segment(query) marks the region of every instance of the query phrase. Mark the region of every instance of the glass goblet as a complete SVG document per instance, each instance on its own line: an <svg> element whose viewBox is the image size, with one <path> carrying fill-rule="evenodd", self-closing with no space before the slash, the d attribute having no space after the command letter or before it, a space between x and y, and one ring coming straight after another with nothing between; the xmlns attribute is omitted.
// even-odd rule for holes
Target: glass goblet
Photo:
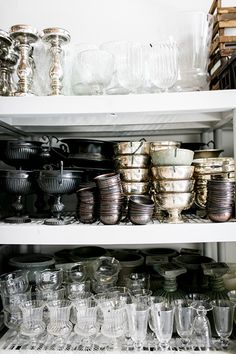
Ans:
<svg viewBox="0 0 236 354"><path fill-rule="evenodd" d="M153 322L153 326L155 334L159 342L159 346L161 351L164 351L170 349L170 345L169 343L171 339L173 331L174 315L174 307L172 304L166 303L162 304L161 302L160 306L156 306L154 307L151 303L151 309Z"/></svg>
<svg viewBox="0 0 236 354"><path fill-rule="evenodd" d="M95 336L98 331L99 326L97 320L98 305L97 304L97 303L92 296L90 298L79 300L74 301L73 303L76 308L77 314L77 322L75 325L74 329L75 333L82 337L82 341L81 342L82 346L86 348L86 349L91 348L92 341L91 339Z"/></svg>
<svg viewBox="0 0 236 354"><path fill-rule="evenodd" d="M134 344L135 349L138 350L142 350L145 339L146 339L148 322L149 314L149 307L147 304L138 302L136 303L127 304L126 306L128 322L128 326L129 334Z"/></svg>
<svg viewBox="0 0 236 354"><path fill-rule="evenodd" d="M223 349L227 349L229 345L230 341L229 340L229 336L231 335L233 328L233 323L235 307L235 303L229 300L221 299L217 300L213 300L211 303L213 307L213 315L215 328L217 333L220 338L220 348Z"/></svg>
<svg viewBox="0 0 236 354"><path fill-rule="evenodd" d="M196 312L191 306L192 301L190 300L179 299L174 301L175 309L175 319L176 329L178 334L181 338L181 342L182 342L179 348L182 348L186 350L191 347L191 342L192 330L193 320Z"/></svg>
<svg viewBox="0 0 236 354"><path fill-rule="evenodd" d="M211 328L209 320L207 317L207 312L211 310L212 310L212 306L210 302L202 300L197 300L193 302L192 302L191 306L196 310L196 314L194 318L192 332L192 338L194 345L196 345L199 349L208 350L212 347L212 339Z"/></svg>
<svg viewBox="0 0 236 354"><path fill-rule="evenodd" d="M73 76L73 85L72 83L74 93L80 95L84 94L91 95L98 95L103 94L105 89L109 84L112 78L113 73L114 69L114 59L112 54L104 50L96 49L88 49L78 53L78 55L75 61L76 71Z"/></svg>
<svg viewBox="0 0 236 354"><path fill-rule="evenodd" d="M20 329L20 333L24 336L29 337L35 342L40 335L44 333L46 326L43 320L43 313L45 305L45 302L41 300L29 300L31 301L26 301L22 302L19 306L22 312L22 323Z"/></svg>
<svg viewBox="0 0 236 354"><path fill-rule="evenodd" d="M61 287L63 280L63 270L61 269L43 269L45 270L37 271L35 272L35 276L37 288L42 291L55 290L59 289Z"/></svg>

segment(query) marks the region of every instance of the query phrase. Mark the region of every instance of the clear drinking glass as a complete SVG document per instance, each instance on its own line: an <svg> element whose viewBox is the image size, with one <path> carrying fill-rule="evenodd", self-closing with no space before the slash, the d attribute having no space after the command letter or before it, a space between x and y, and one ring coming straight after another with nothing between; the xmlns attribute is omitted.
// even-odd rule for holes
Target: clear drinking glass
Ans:
<svg viewBox="0 0 236 354"><path fill-rule="evenodd" d="M114 59L112 54L104 50L98 49L88 49L83 51L79 52L74 62L75 69L72 78L72 87L74 94L81 95L98 95L103 94L105 89L111 81L114 70Z"/></svg>
<svg viewBox="0 0 236 354"><path fill-rule="evenodd" d="M143 56L142 47L140 43L125 41L112 41L101 44L100 48L112 54L114 58L115 62L115 70L112 81L106 89L106 94L126 94L132 92L136 92L142 87L144 80L144 73Z"/></svg>
<svg viewBox="0 0 236 354"><path fill-rule="evenodd" d="M159 346L161 350L167 350L171 347L169 343L171 339L173 331L174 315L174 307L172 304L166 303L164 304L160 304L160 306L156 306L154 307L151 303L151 309L153 322L153 326L155 334L159 342Z"/></svg>
<svg viewBox="0 0 236 354"><path fill-rule="evenodd" d="M149 307L147 304L143 303L132 303L126 305L127 314L128 322L128 328L129 334L134 344L134 348L137 350L142 350L145 339L146 339L148 322L149 316Z"/></svg>
<svg viewBox="0 0 236 354"><path fill-rule="evenodd" d="M147 289L147 291L150 287L150 274L144 273L132 273L128 276L130 277L125 278L125 283L127 287L131 291L143 289Z"/></svg>
<svg viewBox="0 0 236 354"><path fill-rule="evenodd" d="M99 307L100 313L98 310L98 321L100 321L101 327L101 334L109 339L108 344L114 349L119 349L120 343L119 338L124 336L127 326L126 302L117 295L113 293L109 294L108 292L103 294L99 294L94 297L97 302Z"/></svg>
<svg viewBox="0 0 236 354"><path fill-rule="evenodd" d="M167 91L174 86L177 80L178 74L178 49L177 44L172 38L164 42L155 42L150 45L151 47L149 63L150 77L152 83L161 91Z"/></svg>
<svg viewBox="0 0 236 354"><path fill-rule="evenodd" d="M67 300L56 300L54 301L49 301L46 305L49 311L49 323L47 327L47 332L52 335L56 337L60 337L60 338L62 342L64 338L68 337L72 330L72 324L70 321L70 313L72 304L71 301Z"/></svg>
<svg viewBox="0 0 236 354"><path fill-rule="evenodd" d="M43 320L43 313L45 305L45 302L41 300L29 300L31 301L26 301L21 303L19 306L22 312L22 323L20 327L20 333L25 336L30 337L35 339L42 334L45 330L46 326Z"/></svg>
<svg viewBox="0 0 236 354"><path fill-rule="evenodd" d="M46 269L44 270L35 272L35 276L37 288L40 290L46 291L51 290L56 290L60 288L62 284L63 280L63 270L61 269Z"/></svg>
<svg viewBox="0 0 236 354"><path fill-rule="evenodd" d="M98 331L99 327L97 320L98 305L97 304L93 297L89 297L91 298L86 299L86 301L82 300L78 300L74 301L73 305L76 307L77 315L77 322L74 328L75 333L76 333L83 338L82 339L81 344L87 348L91 346L91 337L96 335Z"/></svg>
<svg viewBox="0 0 236 354"><path fill-rule="evenodd" d="M194 345L200 349L207 350L212 347L212 339L211 328L209 320L207 317L207 311L213 310L212 309L212 305L207 301L201 300L197 300L191 303L191 305L196 312L196 314L194 318L192 332L192 338Z"/></svg>
<svg viewBox="0 0 236 354"><path fill-rule="evenodd" d="M213 315L215 328L217 333L220 338L220 348L223 349L227 349L230 343L229 338L232 332L233 328L233 323L235 307L235 303L229 300L221 299L223 300L213 300L211 303L213 307Z"/></svg>
<svg viewBox="0 0 236 354"><path fill-rule="evenodd" d="M28 272L19 270L13 272L2 274L0 277L0 286L1 294L8 296L20 293L23 293L27 291L29 287Z"/></svg>
<svg viewBox="0 0 236 354"><path fill-rule="evenodd" d="M192 347L191 341L192 333L193 320L196 313L196 312L191 306L192 301L190 300L186 300L180 299L174 301L175 307L175 323L177 332L181 339L182 344L180 345L179 349L183 348L185 350Z"/></svg>

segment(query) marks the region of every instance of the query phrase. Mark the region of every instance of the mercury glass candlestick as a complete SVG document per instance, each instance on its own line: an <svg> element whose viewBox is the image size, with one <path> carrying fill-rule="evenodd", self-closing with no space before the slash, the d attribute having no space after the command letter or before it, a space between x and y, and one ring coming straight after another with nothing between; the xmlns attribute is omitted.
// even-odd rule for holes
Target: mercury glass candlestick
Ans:
<svg viewBox="0 0 236 354"><path fill-rule="evenodd" d="M56 28L50 28L44 29L42 35L41 34L42 39L45 43L49 43L51 45L50 50L51 54L52 62L49 72L51 83L51 91L50 95L61 95L62 90L63 86L62 82L63 80L63 70L61 62L62 46L63 45L70 42L70 37L69 32L63 29L55 27Z"/></svg>
<svg viewBox="0 0 236 354"><path fill-rule="evenodd" d="M8 33L0 29L0 95L3 96L13 96L14 89L13 91L12 75L14 71L14 66L16 65L19 55L14 51L13 46L13 41L10 37Z"/></svg>
<svg viewBox="0 0 236 354"><path fill-rule="evenodd" d="M15 96L25 96L33 94L31 90L33 81L34 67L34 63L32 55L32 44L38 40L38 34L36 29L28 25L15 25L11 27L10 31L10 35L16 42L19 48L20 57L19 62L17 69L17 74L19 78L17 90L15 93Z"/></svg>

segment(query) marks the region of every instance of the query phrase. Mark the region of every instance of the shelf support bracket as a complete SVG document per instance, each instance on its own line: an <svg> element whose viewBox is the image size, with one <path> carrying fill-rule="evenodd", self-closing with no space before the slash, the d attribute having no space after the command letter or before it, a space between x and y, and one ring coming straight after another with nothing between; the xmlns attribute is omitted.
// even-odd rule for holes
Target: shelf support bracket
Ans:
<svg viewBox="0 0 236 354"><path fill-rule="evenodd" d="M25 137L29 137L30 135L22 130L18 128L16 128L0 120L0 128L2 128L6 130L12 134L12 135Z"/></svg>

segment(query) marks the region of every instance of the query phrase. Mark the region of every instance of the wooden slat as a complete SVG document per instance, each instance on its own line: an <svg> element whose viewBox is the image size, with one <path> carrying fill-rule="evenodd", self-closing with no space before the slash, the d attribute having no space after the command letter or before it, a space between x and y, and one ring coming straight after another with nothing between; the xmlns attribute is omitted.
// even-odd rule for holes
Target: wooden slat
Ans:
<svg viewBox="0 0 236 354"><path fill-rule="evenodd" d="M219 28L232 28L236 27L236 19L232 19L234 20L229 20L219 21L218 24Z"/></svg>
<svg viewBox="0 0 236 354"><path fill-rule="evenodd" d="M219 7L217 10L218 14L223 14L236 13L236 7Z"/></svg>
<svg viewBox="0 0 236 354"><path fill-rule="evenodd" d="M221 21L228 20L236 20L236 12L234 12L230 13L216 14L214 17L214 23Z"/></svg>

